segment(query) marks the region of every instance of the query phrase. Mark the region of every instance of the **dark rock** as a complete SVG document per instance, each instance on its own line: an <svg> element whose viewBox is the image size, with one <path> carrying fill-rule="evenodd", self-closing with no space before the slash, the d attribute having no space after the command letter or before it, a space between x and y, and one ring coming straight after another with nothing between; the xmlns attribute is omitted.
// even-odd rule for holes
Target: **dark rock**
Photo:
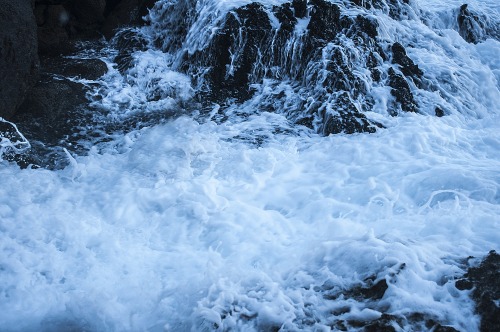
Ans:
<svg viewBox="0 0 500 332"><path fill-rule="evenodd" d="M344 92L335 100L334 109L339 113L335 114L323 113L323 119L321 128L321 132L325 135L342 133L349 134L360 132L374 133L380 125L371 123L367 120L365 115L359 112L351 100L347 92Z"/></svg>
<svg viewBox="0 0 500 332"><path fill-rule="evenodd" d="M260 50L265 49L267 40L272 30L268 15L260 4L253 3L228 13L223 26L215 36L207 49L202 52L196 53L192 59L196 63L195 67L206 66L210 68L207 77L210 85L209 95L212 100L222 100L228 98L234 98L241 101L249 97L250 92L248 85L250 81L250 75ZM237 54L237 57L231 58L231 54Z"/></svg>
<svg viewBox="0 0 500 332"><path fill-rule="evenodd" d="M441 108L437 107L435 109L435 115L438 117L443 117L445 114L443 110Z"/></svg>
<svg viewBox="0 0 500 332"><path fill-rule="evenodd" d="M467 273L464 275L465 279L457 281L456 286L459 289L468 289L473 284L472 298L476 303L476 311L481 317L480 332L489 332L500 331L500 308L496 303L500 298L500 255L492 250L484 259L478 267L469 268Z"/></svg>
<svg viewBox="0 0 500 332"><path fill-rule="evenodd" d="M206 48L197 52L193 55L186 55L180 70L188 73L195 78L195 84L204 84L200 100L222 104L227 98L242 102L252 96L251 83L260 83L265 77L278 81L288 81L296 82L297 89L308 89L308 94L320 104L305 105L298 97L296 106L277 94L270 94L261 98L259 109L267 111L287 111L292 121L315 128L325 135L335 133L374 132L379 125L368 120L362 112L373 104L363 80L355 75L349 56L350 51L340 47L325 52L324 48L329 43L336 43L346 36L361 44L360 48L367 48L375 43L378 25L377 20L360 15L356 17L342 16L338 6L328 1L316 0L310 2L311 18L303 38L293 51L289 49L297 21L297 17L307 15L306 2L298 1L273 7L272 11L280 23L280 29L274 31L265 8L261 5L256 3L238 8L228 13L222 26ZM375 68L378 64L375 52L366 52L372 54L373 74L380 80L380 71ZM172 45L172 41L166 40L167 45Z"/></svg>
<svg viewBox="0 0 500 332"><path fill-rule="evenodd" d="M407 56L405 48L399 43L397 42L392 45L392 51L393 55L392 62L399 65L401 71L405 76L410 77L416 82L420 80L423 75L422 71L416 64L415 66L414 62Z"/></svg>
<svg viewBox="0 0 500 332"><path fill-rule="evenodd" d="M26 94L29 90L36 82L38 77L39 63L37 52L37 46L36 23L31 0L21 0L17 1L7 0L0 0L0 116L7 119L12 117L16 110L21 104Z"/></svg>
<svg viewBox="0 0 500 332"><path fill-rule="evenodd" d="M70 42L69 37L66 31L62 29L56 29L41 27L38 31L39 55L48 55L53 56L63 54L68 54L72 52L73 48Z"/></svg>
<svg viewBox="0 0 500 332"><path fill-rule="evenodd" d="M356 18L356 25L359 31L366 34L369 38L376 38L378 34L378 23L376 19L367 17L366 16L358 15Z"/></svg>
<svg viewBox="0 0 500 332"><path fill-rule="evenodd" d="M409 0L388 0L384 1L376 0L351 0L351 3L356 4L354 5L365 7L363 8L369 9L374 8L386 11L388 8L388 13L391 18L397 19L403 17L408 14Z"/></svg>
<svg viewBox="0 0 500 332"><path fill-rule="evenodd" d="M481 39L483 30L485 27L479 16L474 14L469 11L467 3L460 7L460 10L457 19L460 34L467 42L472 43L478 43Z"/></svg>
<svg viewBox="0 0 500 332"><path fill-rule="evenodd" d="M389 76L389 85L392 89L391 90L391 95L395 97L396 102L400 105L401 109L406 112L416 112L418 108L417 107L412 94L408 83L403 76L395 72L393 68L390 68L388 72Z"/></svg>
<svg viewBox="0 0 500 332"><path fill-rule="evenodd" d="M118 32L114 38L112 42L114 46L118 49L118 53L114 60L117 65L118 70L123 74L127 70L132 66L133 59L132 54L137 51L143 51L147 49L148 43L147 39L142 36L136 29L131 28L129 29L124 29Z"/></svg>
<svg viewBox="0 0 500 332"><path fill-rule="evenodd" d="M365 326L363 330L365 332L382 332L380 331L389 332L395 332L397 331L394 325L400 327L402 324L402 319L396 316L384 313L381 317Z"/></svg>
<svg viewBox="0 0 500 332"><path fill-rule="evenodd" d="M307 0L293 0L292 3L295 16L295 17L299 18L303 18L306 17L307 13Z"/></svg>
<svg viewBox="0 0 500 332"><path fill-rule="evenodd" d="M101 30L106 38L111 39L118 28L134 25L141 25L145 23L143 17L147 15L149 9L153 7L156 1L154 0L108 0L106 4L105 15L106 18Z"/></svg>
<svg viewBox="0 0 500 332"><path fill-rule="evenodd" d="M162 49L167 52L175 52L179 51L182 45L192 23L196 17L196 0L179 0L175 2L162 3L161 9L154 10L154 19L149 22L154 30L163 32L154 42L155 46Z"/></svg>
<svg viewBox="0 0 500 332"><path fill-rule="evenodd" d="M70 53L72 49L69 34L66 28L70 18L69 12L61 5L38 5L34 8L37 15L38 29L38 50L40 55L53 55L66 54Z"/></svg>
<svg viewBox="0 0 500 332"><path fill-rule="evenodd" d="M331 41L340 30L339 21L340 23L340 10L337 5L325 0L314 0L310 2L314 5L310 16L310 20L308 27L311 37L323 40L325 42Z"/></svg>
<svg viewBox="0 0 500 332"><path fill-rule="evenodd" d="M282 6L276 6L274 7L274 11L276 16L280 22L281 26L280 28L281 30L285 30L289 32L292 32L297 22L297 20L294 15L294 11L291 4L287 3Z"/></svg>
<svg viewBox="0 0 500 332"><path fill-rule="evenodd" d="M99 59L76 59L61 57L42 57L41 62L41 79L30 92L12 120L16 123L21 131L32 144L31 151L20 157L18 156L15 160L20 166L24 167L28 164L36 164L44 167L55 168L65 157L61 147L67 147L71 152L77 149L79 126L86 127L90 122L90 112L87 112L89 102L86 96L88 88L82 84L71 81L68 77L78 77L92 80L101 76L107 71L107 66ZM62 157L57 157L56 151L57 149Z"/></svg>
<svg viewBox="0 0 500 332"><path fill-rule="evenodd" d="M86 26L98 25L104 23L104 13L106 6L106 0L74 0L68 3L71 10L71 14L74 15L79 23Z"/></svg>
<svg viewBox="0 0 500 332"><path fill-rule="evenodd" d="M46 73L66 77L73 77L90 80L96 80L105 74L108 70L106 63L99 59L87 59L69 58L59 57L51 58L43 57L41 61L42 70Z"/></svg>
<svg viewBox="0 0 500 332"><path fill-rule="evenodd" d="M439 324L438 324L434 327L433 332L460 332L460 331L451 326L447 326Z"/></svg>
<svg viewBox="0 0 500 332"><path fill-rule="evenodd" d="M10 141L14 148L22 148L22 147L27 145L27 142L19 132L15 126L15 125L9 122L3 121L5 120L0 120L0 140L1 142L4 138ZM1 153L6 151L3 151L1 145L0 148L0 156L1 158Z"/></svg>
<svg viewBox="0 0 500 332"><path fill-rule="evenodd" d="M474 286L474 284L469 280L465 279L461 279L455 282L455 287L460 290L471 290Z"/></svg>

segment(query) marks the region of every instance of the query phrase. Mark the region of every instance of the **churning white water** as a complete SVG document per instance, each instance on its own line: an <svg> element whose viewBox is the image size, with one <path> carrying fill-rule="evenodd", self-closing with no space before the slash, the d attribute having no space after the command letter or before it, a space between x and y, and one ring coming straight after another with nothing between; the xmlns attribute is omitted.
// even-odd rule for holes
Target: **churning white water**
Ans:
<svg viewBox="0 0 500 332"><path fill-rule="evenodd" d="M330 330L333 319L369 322L384 314L399 315L421 313L461 331L478 331L479 321L467 291L456 290L453 279L464 274L467 256L481 257L491 250L500 250L500 43L492 39L468 45L448 23L460 1L418 0L424 16L434 19L434 26L414 18L397 24L380 14L381 31L392 38L409 38L414 46L407 52L429 78L440 82L441 95L430 93L417 95L424 110L446 99L450 114L442 118L423 114L388 115L385 104L390 92L379 88L376 110L367 115L386 126L373 134L319 136L306 128L292 126L282 114L254 112L251 101L228 110L229 119L221 123L194 115L177 117L168 122L128 132L80 157L67 153L71 164L62 170L24 169L6 161L0 161L0 331L208 331L237 330ZM107 89L102 102L116 119L141 109L153 112L170 108L168 97L149 105L142 96L148 88L144 80L153 78L166 89L175 90L176 99L188 98L192 92L188 77L171 69L171 55L151 50L134 55L138 60L126 82L113 70L102 79ZM388 289L379 301L358 300L340 295L334 299L325 295L335 289L350 289L369 279L387 281ZM470 7L491 5L488 15L500 16L497 1L470 1ZM212 1L223 11L243 1ZM1 149L10 143L2 139Z"/></svg>

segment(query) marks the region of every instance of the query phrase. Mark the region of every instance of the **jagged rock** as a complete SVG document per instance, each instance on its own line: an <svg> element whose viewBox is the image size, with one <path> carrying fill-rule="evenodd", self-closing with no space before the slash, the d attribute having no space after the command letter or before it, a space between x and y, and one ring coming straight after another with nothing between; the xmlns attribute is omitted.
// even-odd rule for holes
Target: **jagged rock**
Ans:
<svg viewBox="0 0 500 332"><path fill-rule="evenodd" d="M393 55L392 62L399 65L402 73L407 77L412 78L414 82L419 82L423 75L422 70L407 56L405 48L399 43L397 42L392 45L392 51Z"/></svg>
<svg viewBox="0 0 500 332"><path fill-rule="evenodd" d="M155 46L162 49L167 52L176 52L180 50L192 22L196 16L196 0L179 0L174 2L163 3L161 10L154 11L151 21L152 28L157 31L162 31L163 33L158 35L155 41Z"/></svg>
<svg viewBox="0 0 500 332"><path fill-rule="evenodd" d="M390 86L394 101L390 106L389 113L396 115L400 109L406 112L417 112L418 108L410 87L414 85L422 89L423 71L409 58L402 44L396 43L388 50L392 61L396 66L385 73L384 63L389 60L377 38L379 25L376 18L369 15L344 13L338 5L326 0L296 1L269 8L255 2L229 11L209 43L192 53L185 52L178 69L193 77L193 86L201 87L196 98L202 104L218 103L224 105L227 100L243 102L252 98L255 84L265 82L285 82L291 86L294 92L294 103L287 101L277 93L260 94L257 110L285 112L291 121L312 127L326 135L333 133L373 132L381 125L367 119L363 113L373 107L374 100L366 79L355 69L360 66L367 66L372 80ZM170 33L157 43L167 52L180 49L195 17L191 12L193 4L191 0L182 0L166 12L176 11L179 15L170 15L167 21L161 20L162 24ZM398 16L410 8L407 0L353 2L357 5L372 6L379 8L399 8ZM307 28L298 36L296 28L300 17L310 17ZM356 53L350 48L349 43L356 45ZM186 19L179 20L180 14L185 14ZM273 14L279 25L278 29L274 23ZM312 100L308 101L301 97L306 95Z"/></svg>
<svg viewBox="0 0 500 332"><path fill-rule="evenodd" d="M273 8L276 16L281 24L280 28L281 30L285 30L288 32L292 32L297 22L297 20L294 13L294 8L293 8L291 3L287 3L282 6L276 6Z"/></svg>
<svg viewBox="0 0 500 332"><path fill-rule="evenodd" d="M495 251L491 251L483 260L478 267L471 267L461 280L456 281L455 285L457 289L464 290L473 289L471 296L476 304L476 311L481 317L480 332L489 332L500 331L500 309L497 302L500 297L500 255Z"/></svg>
<svg viewBox="0 0 500 332"><path fill-rule="evenodd" d="M228 98L234 98L241 101L249 97L249 89L248 84L250 80L249 76L256 61L260 50L266 48L266 41L272 29L268 16L261 4L253 3L236 9L228 14L222 27L212 40L208 48L195 54L187 63L189 69L189 62L194 62L196 66L207 66L209 70L205 77L210 85L208 93L211 99L219 101Z"/></svg>
<svg viewBox="0 0 500 332"><path fill-rule="evenodd" d="M391 95L395 97L396 102L400 105L401 109L406 112L417 112L417 106L415 102L408 83L404 77L400 74L396 73L393 68L390 68L388 72L389 76L389 85L392 89L391 90Z"/></svg>
<svg viewBox="0 0 500 332"><path fill-rule="evenodd" d="M7 118L11 118L23 101L26 94L35 83L38 77L39 63L37 52L36 22L34 14L31 0L20 0L16 1L8 0L0 0L0 117Z"/></svg>
<svg viewBox="0 0 500 332"><path fill-rule="evenodd" d="M445 114L443 110L439 107L436 107L435 110L435 115L438 117L443 117Z"/></svg>
<svg viewBox="0 0 500 332"><path fill-rule="evenodd" d="M314 0L312 2L313 6L308 27L311 37L319 39L327 42L333 40L340 29L340 10L337 5L325 0Z"/></svg>
<svg viewBox="0 0 500 332"><path fill-rule="evenodd" d="M472 43L476 43L480 41L482 37L482 32L485 27L479 16L476 15L470 12L467 4L463 4L460 9L457 19L460 34L467 42Z"/></svg>

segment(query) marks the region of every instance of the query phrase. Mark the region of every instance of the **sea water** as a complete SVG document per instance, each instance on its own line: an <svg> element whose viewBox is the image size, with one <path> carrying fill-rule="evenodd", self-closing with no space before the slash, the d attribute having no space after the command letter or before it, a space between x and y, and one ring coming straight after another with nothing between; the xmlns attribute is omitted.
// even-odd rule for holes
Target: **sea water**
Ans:
<svg viewBox="0 0 500 332"><path fill-rule="evenodd" d="M162 123L117 134L112 142L93 147L85 157L66 152L69 165L61 170L21 169L13 163L0 160L0 331L160 331L285 330L330 330L334 319L370 322L383 316L421 313L461 331L478 331L479 321L468 291L459 291L453 281L465 273L467 256L481 257L491 250L500 250L500 42L489 38L477 44L467 44L447 22L461 2L421 0L415 1L425 17L434 19L434 25L411 19L397 24L381 14L381 31L394 38L412 39L409 55L428 76L439 82L451 114L441 118L429 115L434 104L445 99L431 92L417 95L425 113L388 116L385 104L390 92L380 88L378 106L367 115L386 126L373 134L320 136L309 129L291 124L283 114L254 111L252 101L230 107L224 122L194 114L176 116ZM172 69L171 55L152 49L138 54L135 68L127 82L113 68L101 81L106 88L101 102L115 122L135 112L157 112L176 104L167 98L152 106L141 99L148 87L143 80L160 79L165 89L174 89L177 100L193 94L188 77ZM333 289L347 290L369 279L387 281L388 288L380 301L362 301L340 295L334 300L324 294ZM497 1L488 1L491 17L500 15ZM470 8L487 7L484 1L470 1ZM129 107L112 107L129 97ZM229 10L231 2L223 1L219 10ZM2 149L10 143L2 139Z"/></svg>

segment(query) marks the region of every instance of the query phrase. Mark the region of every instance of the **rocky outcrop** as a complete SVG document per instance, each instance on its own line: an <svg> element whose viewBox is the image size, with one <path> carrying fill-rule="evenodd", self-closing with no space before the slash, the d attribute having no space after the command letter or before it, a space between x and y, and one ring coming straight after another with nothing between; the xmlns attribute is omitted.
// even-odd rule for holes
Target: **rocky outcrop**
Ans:
<svg viewBox="0 0 500 332"><path fill-rule="evenodd" d="M37 52L36 22L33 13L33 8L30 0L21 0L17 1L7 0L0 0L0 117L7 118L11 117L22 102L26 94L35 83L38 77L39 62Z"/></svg>
<svg viewBox="0 0 500 332"><path fill-rule="evenodd" d="M400 112L418 112L418 105L413 95L413 90L420 85L424 74L408 55L404 46L397 42L389 48L378 40L378 21L368 13L353 15L332 2L323 0L296 0L270 9L256 2L234 9L227 14L214 36L205 47L191 54L186 52L179 69L193 77L196 86L201 86L199 100L205 102L223 104L229 99L239 102L250 100L254 94L253 86L264 81L275 82L274 91L284 82L289 85L294 94L275 92L267 94L260 92L257 108L266 111L285 111L292 121L314 128L323 134L340 133L373 132L382 125L368 119L364 113L373 107L374 101L367 83L371 80L390 87L393 99L389 101L390 113L396 115ZM163 26L168 32L168 38L158 44L171 53L182 46L191 22L196 19L192 15L188 15L181 30L176 22ZM409 9L408 1L353 1L353 5L388 9L396 17L404 16ZM189 13L190 0L178 2L184 13ZM355 68L368 68L370 72L369 78ZM299 20L308 19L307 27L298 26ZM389 61L393 61L390 68L383 64Z"/></svg>

